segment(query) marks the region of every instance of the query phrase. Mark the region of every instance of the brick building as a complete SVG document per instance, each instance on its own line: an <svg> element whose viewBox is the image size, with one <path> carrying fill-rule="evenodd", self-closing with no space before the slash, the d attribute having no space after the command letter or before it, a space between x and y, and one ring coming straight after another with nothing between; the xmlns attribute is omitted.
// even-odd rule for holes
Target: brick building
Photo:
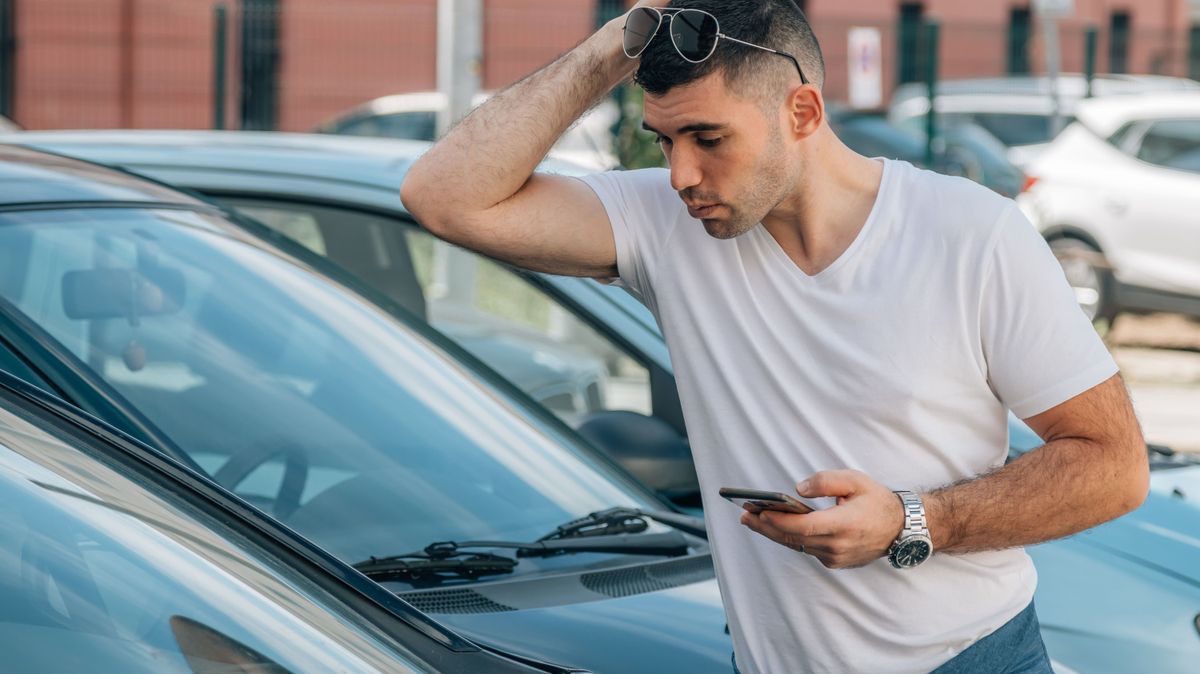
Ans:
<svg viewBox="0 0 1200 674"><path fill-rule="evenodd" d="M214 8L218 0L0 0L0 112L28 128L115 127L156 128L207 128L214 120ZM225 113L231 127L303 130L356 103L383 94L435 88L436 0L229 0ZM841 101L847 94L847 35L851 27L876 27L881 35L885 95L898 81L916 78L923 71L920 22L934 18L941 25L938 70L943 78L1041 71L1044 61L1039 26L1028 0L981 2L977 0L802 0L827 56L827 98ZM1097 70L1196 76L1200 57L1200 36L1186 0L1074 0L1074 13L1061 22L1060 40L1065 71L1083 69L1085 27L1096 26L1099 34ZM588 35L601 15L619 8L621 0L485 0L483 86L499 88L544 63Z"/></svg>

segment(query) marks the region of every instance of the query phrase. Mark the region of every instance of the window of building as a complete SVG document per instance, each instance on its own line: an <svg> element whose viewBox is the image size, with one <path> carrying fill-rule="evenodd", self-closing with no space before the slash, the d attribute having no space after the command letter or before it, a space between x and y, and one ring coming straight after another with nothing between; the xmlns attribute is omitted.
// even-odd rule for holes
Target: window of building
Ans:
<svg viewBox="0 0 1200 674"><path fill-rule="evenodd" d="M1011 9L1007 50L1007 65L1009 74L1025 74L1030 73L1029 50L1032 22L1031 8L1027 7L1015 7Z"/></svg>
<svg viewBox="0 0 1200 674"><path fill-rule="evenodd" d="M910 2L901 3L899 10L898 39L898 83L921 81L923 59L921 54L923 43L922 36L923 4Z"/></svg>
<svg viewBox="0 0 1200 674"><path fill-rule="evenodd" d="M1127 11L1116 11L1111 14L1109 42L1109 73L1128 73L1128 57L1131 17Z"/></svg>

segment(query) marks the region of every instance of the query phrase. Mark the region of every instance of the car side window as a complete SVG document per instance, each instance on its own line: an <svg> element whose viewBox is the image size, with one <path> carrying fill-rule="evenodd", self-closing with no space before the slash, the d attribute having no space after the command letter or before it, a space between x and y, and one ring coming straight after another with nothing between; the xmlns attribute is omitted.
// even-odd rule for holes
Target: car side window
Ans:
<svg viewBox="0 0 1200 674"><path fill-rule="evenodd" d="M588 414L606 410L631 410L647 415L651 414L650 378L648 369L545 292L508 267L473 252L446 243L415 227L408 227L405 232L427 303L429 322L574 427Z"/></svg>
<svg viewBox="0 0 1200 674"><path fill-rule="evenodd" d="M559 304L554 298L506 266L475 253L441 241L411 223L346 209L240 198L225 199L225 203L271 226L307 217L317 223L324 250L313 248L440 331L574 427L589 414L606 410L628 410L650 415L652 406L649 370L606 336Z"/></svg>
<svg viewBox="0 0 1200 674"><path fill-rule="evenodd" d="M1160 166L1192 172L1200 172L1200 119L1177 119L1160 121L1153 123L1142 139L1136 155L1138 159Z"/></svg>
<svg viewBox="0 0 1200 674"><path fill-rule="evenodd" d="M334 132L338 134L371 137L383 137L432 141L436 134L436 113L429 111L413 111L384 115L374 115L354 120L339 128Z"/></svg>

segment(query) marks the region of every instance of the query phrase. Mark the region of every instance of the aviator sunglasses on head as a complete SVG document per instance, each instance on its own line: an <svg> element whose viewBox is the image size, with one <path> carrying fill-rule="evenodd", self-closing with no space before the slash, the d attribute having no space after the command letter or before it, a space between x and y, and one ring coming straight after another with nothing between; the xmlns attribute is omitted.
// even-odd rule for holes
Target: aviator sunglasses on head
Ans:
<svg viewBox="0 0 1200 674"><path fill-rule="evenodd" d="M795 66L803 84L809 83L798 62L793 55L733 38L720 32L719 24L715 16L703 10L671 8L661 9L642 7L634 10L628 15L623 30L623 49L628 58L637 58L642 54L657 33L665 16L668 21L668 31L675 49L683 59L693 63L701 63L713 54L719 40L725 39L735 43L761 50L788 58Z"/></svg>

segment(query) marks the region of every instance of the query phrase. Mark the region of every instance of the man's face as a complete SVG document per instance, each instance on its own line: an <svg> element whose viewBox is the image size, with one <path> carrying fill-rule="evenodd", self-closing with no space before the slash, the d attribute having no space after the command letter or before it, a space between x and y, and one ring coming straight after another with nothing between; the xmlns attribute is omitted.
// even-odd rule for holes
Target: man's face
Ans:
<svg viewBox="0 0 1200 674"><path fill-rule="evenodd" d="M687 206L691 216L700 220L711 236L723 239L732 238L751 229L786 196L791 187L791 164L783 146L780 116L775 113L765 113L759 102L738 96L729 90L721 73L714 73L692 83L672 89L662 96L645 95L644 127L657 134L671 171L671 183Z"/></svg>

